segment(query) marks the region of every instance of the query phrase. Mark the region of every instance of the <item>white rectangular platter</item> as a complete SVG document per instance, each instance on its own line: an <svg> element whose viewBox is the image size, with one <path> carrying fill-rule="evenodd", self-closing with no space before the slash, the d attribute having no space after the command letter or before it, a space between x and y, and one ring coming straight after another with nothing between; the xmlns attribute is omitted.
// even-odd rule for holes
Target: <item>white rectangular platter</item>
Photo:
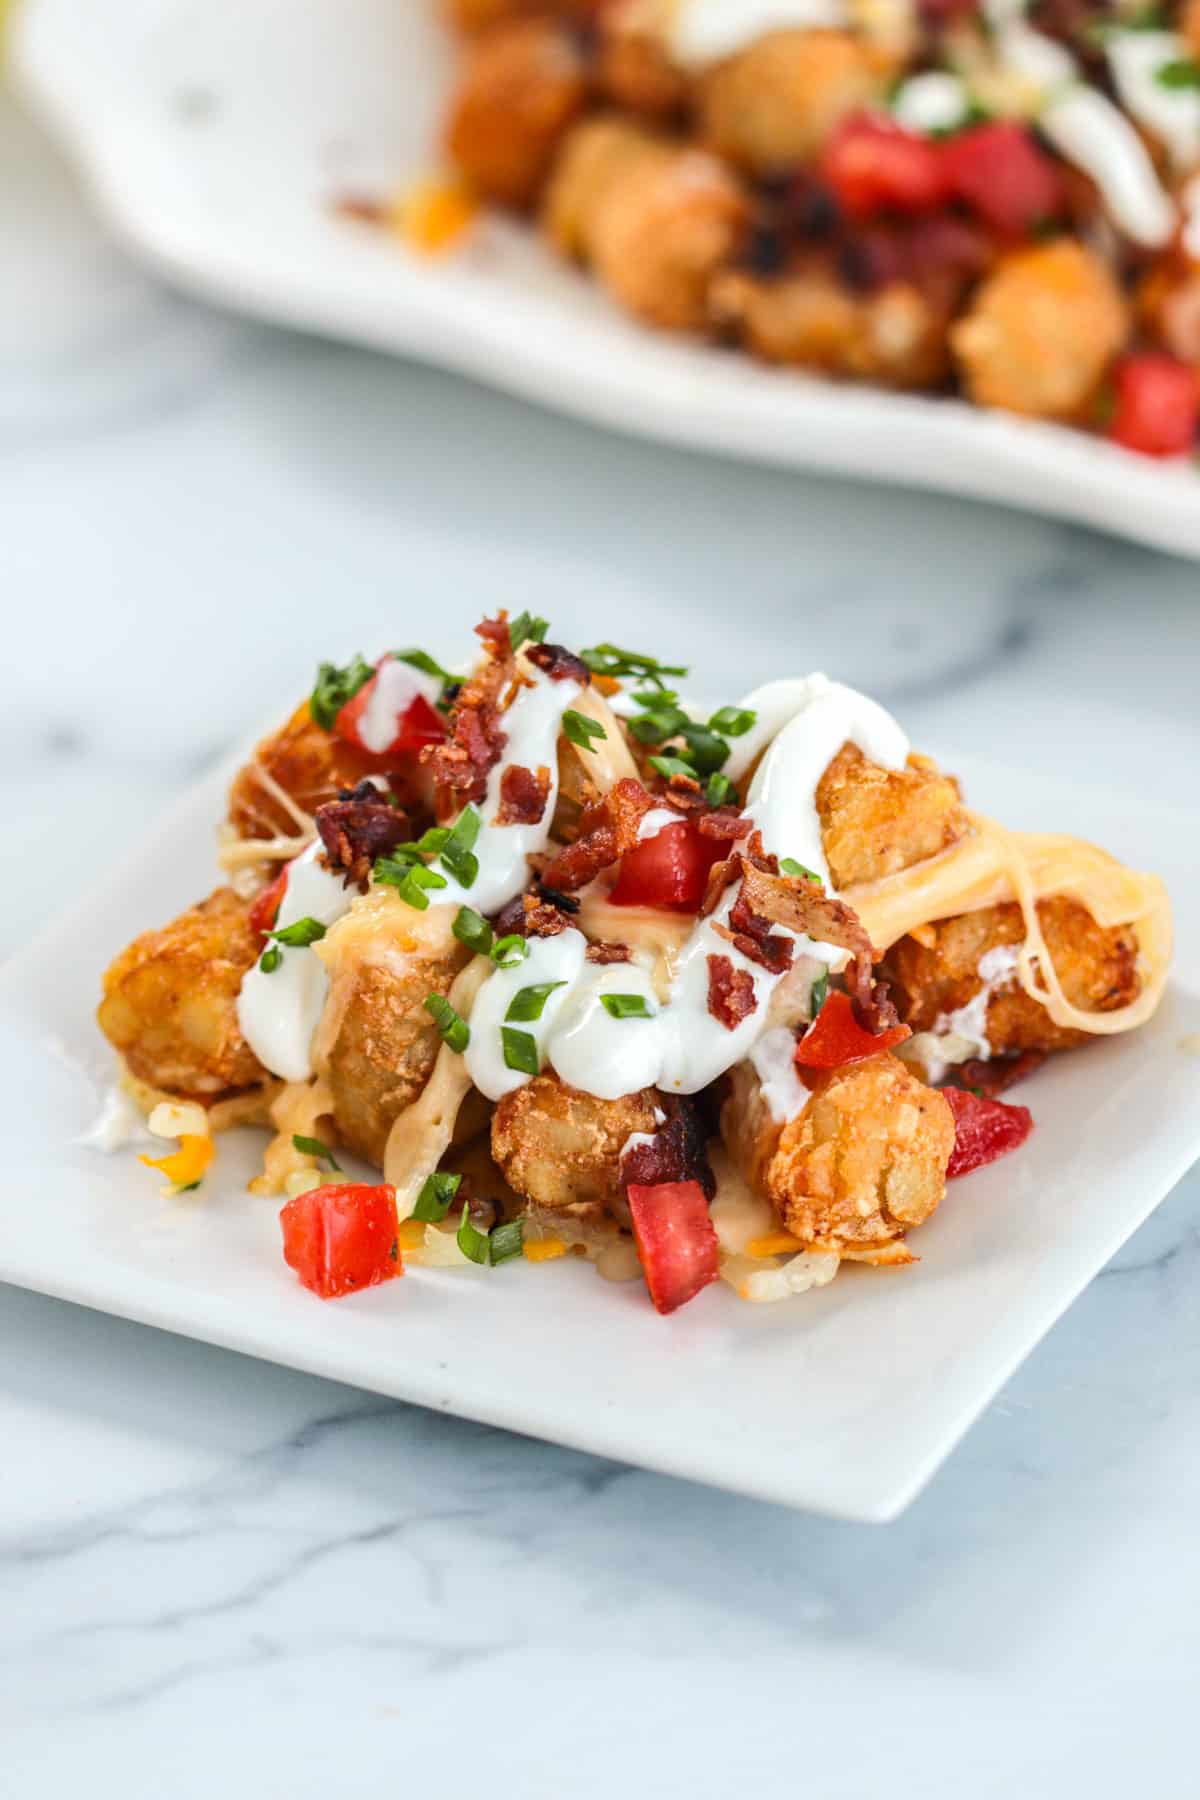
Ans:
<svg viewBox="0 0 1200 1800"><path fill-rule="evenodd" d="M20 0L13 29L13 68L27 96L72 153L113 228L170 279L246 313L431 361L609 428L747 460L885 480L1005 502L1192 555L1200 555L1200 476L1188 458L1161 464L1067 429L976 409L957 401L855 388L757 366L744 357L642 328L616 311L593 284L543 251L532 231L495 219L462 251L437 261L413 256L395 239L336 217L331 202L340 192L387 194L436 166L437 125L452 67L452 49L433 0L249 0L219 6L193 0Z"/></svg>
<svg viewBox="0 0 1200 1800"><path fill-rule="evenodd" d="M281 1258L276 1203L247 1195L259 1134L222 1138L214 1172L198 1193L170 1203L131 1150L106 1156L75 1141L94 1119L111 1064L92 1017L103 966L133 934L165 920L214 886L211 831L223 808L224 774L194 789L105 887L85 886L73 910L0 970L0 1080L9 1096L0 1205L0 1279L369 1389L718 1486L856 1520L887 1520L909 1502L1021 1359L1200 1153L1200 1067L1185 1041L1200 1023L1199 920L1190 823L1144 806L1127 810L1106 793L948 756L974 804L1019 826L1075 830L1164 875L1173 886L1181 948L1176 979L1149 1029L1060 1059L1016 1094L1033 1108L1037 1130L1018 1155L953 1184L939 1213L912 1241L922 1261L902 1274L849 1268L829 1288L778 1306L751 1307L720 1284L668 1320L655 1314L639 1284L612 1287L576 1261L454 1272L411 1269L402 1279L336 1303L321 1303L298 1285ZM1096 1344L1096 1357L1121 1356L1121 1345Z"/></svg>

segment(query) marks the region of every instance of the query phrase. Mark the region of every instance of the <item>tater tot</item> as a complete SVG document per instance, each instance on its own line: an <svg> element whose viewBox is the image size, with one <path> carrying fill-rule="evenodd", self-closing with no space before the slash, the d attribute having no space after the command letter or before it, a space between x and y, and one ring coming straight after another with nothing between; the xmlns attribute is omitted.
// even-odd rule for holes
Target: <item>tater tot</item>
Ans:
<svg viewBox="0 0 1200 1800"><path fill-rule="evenodd" d="M447 153L460 172L485 196L504 204L523 208L533 203L551 165L559 140L583 105L587 90L587 74L578 45L570 29L552 19L533 18L502 25L484 34L469 51L448 118L445 137Z"/></svg>
<svg viewBox="0 0 1200 1800"><path fill-rule="evenodd" d="M978 404L1045 418L1067 420L1083 416L1114 356L1125 342L1130 326L1130 310L1111 273L1099 256L1076 241L1062 240L1009 255L982 285L965 316L951 329L951 345L968 395Z"/></svg>
<svg viewBox="0 0 1200 1800"><path fill-rule="evenodd" d="M868 761L857 747L847 743L828 766L817 787L816 800L822 831L822 843L835 887L878 880L942 852L968 833L970 826L954 780L940 771L930 759L912 754L905 769L886 770Z"/></svg>
<svg viewBox="0 0 1200 1800"><path fill-rule="evenodd" d="M161 929L141 934L115 959L105 975L98 1019L102 1031L124 1058L132 1074L150 1086L172 1094L207 1099L251 1086L266 1079L266 1073L243 1038L237 1017L237 999L243 977L258 955L259 939L248 923L249 902L223 887Z"/></svg>
<svg viewBox="0 0 1200 1800"><path fill-rule="evenodd" d="M700 137L715 151L755 176L777 172L812 158L843 117L882 98L886 74L875 55L857 39L846 32L821 30L780 30L764 36L707 72L698 86L698 118Z"/></svg>
<svg viewBox="0 0 1200 1800"><path fill-rule="evenodd" d="M980 991L979 962L989 950L1023 942L1024 926L1020 907L1010 903L962 915L923 928L919 938L904 937L886 953L881 972L891 985L892 997L903 1020L917 1032L933 1030L938 1018L966 1006ZM1068 1001L1083 1010L1108 1011L1131 1004L1140 990L1136 934L1132 927L1101 928L1081 904L1064 895L1037 902L1038 921ZM1014 978L991 993L986 1010L986 1035L993 1056L1008 1056L1031 1050L1054 1051L1087 1041L1088 1034L1057 1025L1043 1007L1023 991Z"/></svg>
<svg viewBox="0 0 1200 1800"><path fill-rule="evenodd" d="M492 1122L492 1156L512 1187L537 1205L555 1210L587 1202L610 1204L620 1199L620 1155L627 1139L635 1132L652 1133L658 1128L654 1090L644 1090L610 1102L572 1089L547 1072L498 1102Z"/></svg>
<svg viewBox="0 0 1200 1800"><path fill-rule="evenodd" d="M813 269L765 281L738 269L722 272L713 283L710 306L713 322L724 335L734 335L763 360L908 389L940 385L948 371L946 315L913 285L897 280L868 295L853 294L829 270Z"/></svg>
<svg viewBox="0 0 1200 1800"><path fill-rule="evenodd" d="M228 817L238 836L249 839L296 833L298 821L276 792L280 789L301 813L311 815L319 805L334 800L341 789L355 785L371 767L373 761L340 738L316 725L305 701L282 728L259 743L249 763L237 775L230 790Z"/></svg>
<svg viewBox="0 0 1200 1800"><path fill-rule="evenodd" d="M893 1261L905 1231L929 1218L944 1194L946 1168L956 1138L953 1119L945 1097L919 1080L892 1055L882 1054L822 1076L802 1109L781 1127L770 1118L756 1075L746 1063L733 1070L730 1095L722 1111L722 1136L747 1179L770 1199L784 1228L804 1243L870 1260Z"/></svg>
<svg viewBox="0 0 1200 1800"><path fill-rule="evenodd" d="M674 145L620 121L601 117L576 126L568 136L547 191L544 213L545 229L560 250L589 262L613 296L639 318L664 327L684 330L704 328L708 319L708 290L715 272L732 258L746 222L746 200L732 176L716 159L699 150Z"/></svg>

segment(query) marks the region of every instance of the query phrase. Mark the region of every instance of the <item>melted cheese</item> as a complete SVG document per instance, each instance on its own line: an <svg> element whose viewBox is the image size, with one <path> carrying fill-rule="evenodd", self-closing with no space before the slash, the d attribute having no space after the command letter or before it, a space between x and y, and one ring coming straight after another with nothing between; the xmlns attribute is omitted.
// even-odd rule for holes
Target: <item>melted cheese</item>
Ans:
<svg viewBox="0 0 1200 1800"><path fill-rule="evenodd" d="M395 1188L398 1219L403 1220L410 1215L425 1177L437 1167L452 1142L459 1111L473 1085L465 1057L443 1044L421 1096L393 1122L385 1148L383 1178ZM459 974L449 990L448 1001L464 1018L470 1014L480 988L493 966L487 957L475 957Z"/></svg>

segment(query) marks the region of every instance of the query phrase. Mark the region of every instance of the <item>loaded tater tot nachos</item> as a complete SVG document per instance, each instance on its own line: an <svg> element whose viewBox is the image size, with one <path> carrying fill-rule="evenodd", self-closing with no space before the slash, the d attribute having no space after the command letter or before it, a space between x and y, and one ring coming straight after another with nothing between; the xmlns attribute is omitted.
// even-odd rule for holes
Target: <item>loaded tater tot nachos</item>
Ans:
<svg viewBox="0 0 1200 1800"><path fill-rule="evenodd" d="M669 1313L721 1278L748 1301L780 1300L831 1281L844 1260L897 1268L914 1260L909 1237L941 1204L948 1181L1019 1148L1033 1127L1030 1112L997 1096L1047 1056L1144 1023L1161 999L1170 953L1170 909L1160 882L1073 838L1015 833L968 810L954 778L911 748L899 724L875 701L820 674L777 680L711 712L684 698L685 667L605 643L577 652L547 640L546 620L500 613L477 626L480 648L469 668L451 671L420 649L321 667L311 695L235 777L219 845L227 883L169 924L138 937L108 968L98 1021L122 1060L122 1083L173 1149L150 1161L175 1193L204 1183L223 1127L253 1121L273 1128L253 1192L282 1196L283 1255L305 1284L327 1298L398 1276L410 1263L463 1267L584 1255L611 1279L643 1278L655 1307ZM347 1155L376 1168L379 1181L352 1180L338 1164Z"/></svg>
<svg viewBox="0 0 1200 1800"><path fill-rule="evenodd" d="M530 214L551 246L589 269L616 302L647 324L739 345L763 361L910 390L958 393L981 406L1075 424L1151 456L1193 451L1200 414L1200 8L1191 0L759 0L445 0L464 53L443 133L452 182L401 209L412 239L436 249L456 236L477 200Z"/></svg>

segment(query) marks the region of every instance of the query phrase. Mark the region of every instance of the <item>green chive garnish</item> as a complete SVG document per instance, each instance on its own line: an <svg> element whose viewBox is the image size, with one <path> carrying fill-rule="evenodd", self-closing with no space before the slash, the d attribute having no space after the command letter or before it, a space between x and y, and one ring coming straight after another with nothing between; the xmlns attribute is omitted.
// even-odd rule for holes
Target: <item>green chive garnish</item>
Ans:
<svg viewBox="0 0 1200 1800"><path fill-rule="evenodd" d="M695 768L677 756L653 756L648 759L650 766L667 779L678 775L694 781L698 776Z"/></svg>
<svg viewBox="0 0 1200 1800"><path fill-rule="evenodd" d="M509 1222L495 1226L491 1232L488 1240L491 1264L494 1266L521 1255L523 1251L523 1219L518 1218Z"/></svg>
<svg viewBox="0 0 1200 1800"><path fill-rule="evenodd" d="M515 653L524 641L540 642L544 641L549 622L544 618L523 611L508 623L511 649Z"/></svg>
<svg viewBox="0 0 1200 1800"><path fill-rule="evenodd" d="M1194 89L1200 87L1200 64L1189 58L1180 58L1167 61L1156 70L1155 79L1158 84L1168 90Z"/></svg>
<svg viewBox="0 0 1200 1800"><path fill-rule="evenodd" d="M812 984L810 992L810 1020L815 1020L825 1003L828 994L829 982L828 971L823 971Z"/></svg>
<svg viewBox="0 0 1200 1800"><path fill-rule="evenodd" d="M426 652L416 649L390 652L393 658L440 680L445 684L454 682L459 679L440 665Z"/></svg>
<svg viewBox="0 0 1200 1800"><path fill-rule="evenodd" d="M395 887L403 900L416 910L423 911L428 908L429 902L426 890L444 889L448 884L444 876L422 864L390 857L381 857L374 863L373 874L376 881Z"/></svg>
<svg viewBox="0 0 1200 1800"><path fill-rule="evenodd" d="M527 940L519 934L509 934L498 939L492 946L491 955L493 959L500 968L511 968L516 966L528 956L529 948Z"/></svg>
<svg viewBox="0 0 1200 1800"><path fill-rule="evenodd" d="M738 737L748 732L755 722L757 715L754 711L731 706L727 706L720 709L711 716L708 723L710 729L727 737Z"/></svg>
<svg viewBox="0 0 1200 1800"><path fill-rule="evenodd" d="M326 662L320 665L309 703L310 713L316 723L324 730L331 731L339 711L375 673L373 666L365 661L361 655L356 655L345 668Z"/></svg>
<svg viewBox="0 0 1200 1800"><path fill-rule="evenodd" d="M454 1052L461 1054L466 1048L470 1039L469 1026L445 997L436 993L429 993L423 1002L425 1009L434 1021L442 1039Z"/></svg>
<svg viewBox="0 0 1200 1800"><path fill-rule="evenodd" d="M282 951L275 945L270 945L264 952L259 963L260 969L266 973L273 973L278 969L282 961Z"/></svg>
<svg viewBox="0 0 1200 1800"><path fill-rule="evenodd" d="M482 823L481 815L473 805L467 805L442 843L437 853L442 864L463 888L469 888L477 878L479 863L472 850L479 836Z"/></svg>
<svg viewBox="0 0 1200 1800"><path fill-rule="evenodd" d="M609 1015L617 1019L633 1018L638 1019L647 1019L654 1016L650 1010L644 997L640 994L618 993L602 993L599 997L602 1005Z"/></svg>
<svg viewBox="0 0 1200 1800"><path fill-rule="evenodd" d="M489 955L493 950L493 935L491 927L481 915L469 907L461 906L458 911L452 925L453 934L459 941L478 954Z"/></svg>
<svg viewBox="0 0 1200 1800"><path fill-rule="evenodd" d="M711 806L720 806L725 804L734 792L734 783L727 775L718 772L711 775L705 788L705 798Z"/></svg>
<svg viewBox="0 0 1200 1800"><path fill-rule="evenodd" d="M466 1257L474 1263L487 1266L489 1260L489 1240L487 1235L479 1231L471 1222L468 1207L464 1205L456 1237L458 1247Z"/></svg>
<svg viewBox="0 0 1200 1800"><path fill-rule="evenodd" d="M461 1185L462 1175L436 1172L425 1178L410 1216L421 1221L436 1223L444 1219Z"/></svg>
<svg viewBox="0 0 1200 1800"><path fill-rule="evenodd" d="M537 1076L540 1066L536 1041L532 1034L506 1025L500 1027L505 1065L512 1070L532 1076Z"/></svg>
<svg viewBox="0 0 1200 1800"><path fill-rule="evenodd" d="M626 650L607 642L580 651L582 659L591 671L614 678L629 678L652 681L660 685L662 676L687 676L688 667L667 665L650 656Z"/></svg>
<svg viewBox="0 0 1200 1800"><path fill-rule="evenodd" d="M322 939L326 934L326 926L310 916L306 916L285 927L270 931L267 935L278 943L290 947L308 947Z"/></svg>
<svg viewBox="0 0 1200 1800"><path fill-rule="evenodd" d="M606 738L607 734L605 727L597 721L589 719L575 710L567 709L562 716L562 725L564 733L570 742L579 747L590 751L593 747L593 740Z"/></svg>
<svg viewBox="0 0 1200 1800"><path fill-rule="evenodd" d="M331 1149L323 1141L316 1138L293 1134L292 1139L294 1148L300 1152L328 1162L332 1171L339 1173L342 1172Z"/></svg>
<svg viewBox="0 0 1200 1800"><path fill-rule="evenodd" d="M556 980L533 985L520 989L510 1003L505 1015L506 1020L525 1022L541 1019L547 997L555 990L568 984L563 980Z"/></svg>
<svg viewBox="0 0 1200 1800"><path fill-rule="evenodd" d="M802 878L814 882L819 886L823 886L823 881L820 875L795 859L785 857L780 860L780 870L789 876Z"/></svg>

